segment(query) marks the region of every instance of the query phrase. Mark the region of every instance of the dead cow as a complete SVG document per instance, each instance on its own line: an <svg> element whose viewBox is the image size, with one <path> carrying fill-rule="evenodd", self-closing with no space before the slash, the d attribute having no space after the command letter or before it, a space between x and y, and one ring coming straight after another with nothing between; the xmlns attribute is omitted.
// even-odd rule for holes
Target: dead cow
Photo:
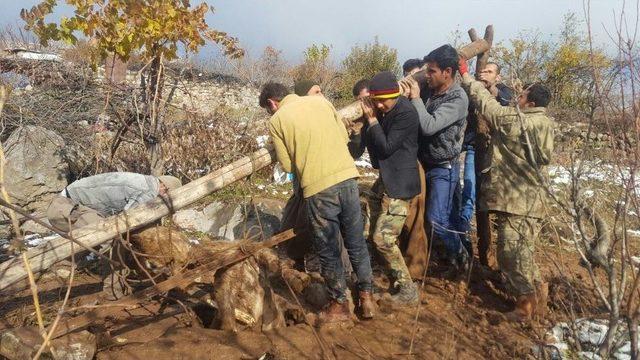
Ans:
<svg viewBox="0 0 640 360"><path fill-rule="evenodd" d="M267 329L284 325L284 318L276 303L267 279L269 274L280 273L280 261L274 250L264 249L253 256L216 272L215 276L206 273L199 282L212 282L214 290L212 295L217 305L217 316L222 329L236 331L246 328L254 328L258 326ZM239 250L230 250L235 244L225 241L218 241L207 238L201 239L196 243L192 243L181 233L168 227L156 226L132 234L131 241L137 251L149 256L144 257L145 267L156 271L169 268L173 274L189 265L204 262L212 256L230 256Z"/></svg>

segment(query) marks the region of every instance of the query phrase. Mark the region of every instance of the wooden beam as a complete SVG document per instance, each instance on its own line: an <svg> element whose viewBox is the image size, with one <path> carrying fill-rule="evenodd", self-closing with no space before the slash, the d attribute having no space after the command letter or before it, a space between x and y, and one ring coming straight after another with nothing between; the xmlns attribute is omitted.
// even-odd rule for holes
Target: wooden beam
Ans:
<svg viewBox="0 0 640 360"><path fill-rule="evenodd" d="M134 230L157 220L197 201L202 198L275 162L275 152L272 147L259 149L251 155L247 156L209 174L171 191L166 199L158 198L152 201L101 221L73 231L71 235L77 240L89 247L95 247L129 230ZM67 258L83 249L76 245L72 251L71 241L62 237L58 237L27 251L27 257L34 273L39 273L47 269L52 265ZM11 287L13 291L27 275L20 257L15 258L0 264L0 291Z"/></svg>
<svg viewBox="0 0 640 360"><path fill-rule="evenodd" d="M211 261L195 268L173 276L164 281L113 302L109 302L107 307L97 308L89 312L74 318L69 319L60 323L55 332L53 338L59 337L68 333L82 329L103 318L112 313L115 313L132 306L136 306L154 297L162 294L177 287L184 287L190 285L196 279L204 274L214 272L219 269L245 259L253 255L257 252L263 249L269 248L291 239L296 235L293 229L291 229L275 235L263 242L248 241L244 241L226 250L212 253L210 257Z"/></svg>
<svg viewBox="0 0 640 360"><path fill-rule="evenodd" d="M458 49L458 54L468 60L480 53L488 52L490 45L485 39L478 39ZM362 117L362 112L360 102L357 101L339 110L338 112L347 126L351 126L350 124ZM421 70L410 76L420 84L424 84L426 81L426 70Z"/></svg>

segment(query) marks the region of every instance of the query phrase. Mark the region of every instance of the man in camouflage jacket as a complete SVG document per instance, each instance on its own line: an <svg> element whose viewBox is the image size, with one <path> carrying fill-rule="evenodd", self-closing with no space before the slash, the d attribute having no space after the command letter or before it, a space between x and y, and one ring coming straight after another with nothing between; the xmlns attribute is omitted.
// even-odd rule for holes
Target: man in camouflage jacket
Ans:
<svg viewBox="0 0 640 360"><path fill-rule="evenodd" d="M481 82L474 80L468 73L465 61L461 59L460 64L463 81L462 85L481 115L488 120L491 131L491 141L492 153L490 179L483 184L482 192L487 195L479 206L495 214L497 231L497 250L498 264L502 272L506 275L509 292L517 298L516 309L506 315L509 319L518 321L530 319L532 315L543 313L546 306L547 288L541 279L533 257L535 242L540 230L539 220L545 215L547 192L543 183L553 150L554 121L546 113L546 107L550 100L550 94L547 88L538 83L527 86L520 96L516 107L502 106Z"/></svg>

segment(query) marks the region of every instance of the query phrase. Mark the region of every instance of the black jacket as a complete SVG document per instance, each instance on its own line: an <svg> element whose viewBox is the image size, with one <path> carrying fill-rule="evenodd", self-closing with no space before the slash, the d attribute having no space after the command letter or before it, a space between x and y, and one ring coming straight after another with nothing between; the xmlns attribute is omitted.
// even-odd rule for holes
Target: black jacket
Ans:
<svg viewBox="0 0 640 360"><path fill-rule="evenodd" d="M419 124L417 111L408 99L401 96L394 107L387 113L379 117L379 123L369 127L366 131L365 142L374 168L379 169L381 179L389 197L399 199L409 199L420 193L420 182L417 163Z"/></svg>

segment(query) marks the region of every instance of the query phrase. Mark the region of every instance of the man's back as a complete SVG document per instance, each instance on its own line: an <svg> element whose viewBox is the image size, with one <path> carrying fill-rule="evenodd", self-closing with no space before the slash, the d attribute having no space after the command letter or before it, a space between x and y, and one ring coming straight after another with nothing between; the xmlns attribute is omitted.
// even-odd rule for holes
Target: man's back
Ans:
<svg viewBox="0 0 640 360"><path fill-rule="evenodd" d="M156 177L134 173L124 172L111 172L87 177L76 181L67 186L62 194L81 204L97 211L103 216L109 216L118 213L131 207L151 200L157 196L159 191L159 181Z"/></svg>
<svg viewBox="0 0 640 360"><path fill-rule="evenodd" d="M513 214L540 218L544 216L544 204L547 198L546 190L542 186L540 176L546 176L546 167L549 163L553 152L554 122L546 113L546 107L534 107L523 109L520 113L516 107L502 106L484 87L482 83L475 81L468 81L466 85L469 89L469 93L476 103L481 114L487 118L491 128L491 136L492 152L490 180L482 184L483 193L486 197L486 204L482 203L478 205L487 210L499 211ZM530 143L525 142L525 131Z"/></svg>
<svg viewBox="0 0 640 360"><path fill-rule="evenodd" d="M269 127L278 153L278 157L286 171L294 172L299 179L304 193L304 197L308 197L342 181L359 176L347 147L348 135L342 122L332 105L322 96L305 96L289 95L282 100L281 106L270 120Z"/></svg>

